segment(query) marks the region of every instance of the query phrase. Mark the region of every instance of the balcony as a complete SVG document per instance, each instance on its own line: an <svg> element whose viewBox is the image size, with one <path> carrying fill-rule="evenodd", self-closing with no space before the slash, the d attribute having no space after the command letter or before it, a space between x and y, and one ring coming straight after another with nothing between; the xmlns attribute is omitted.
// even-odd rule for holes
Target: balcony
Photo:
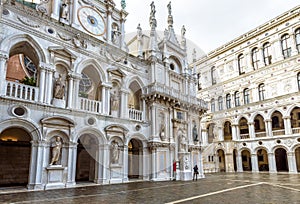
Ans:
<svg viewBox="0 0 300 204"><path fill-rule="evenodd" d="M38 87L35 87L18 83L16 82L6 81L6 90L5 95L9 97L31 101L38 101L38 97L39 89Z"/></svg>
<svg viewBox="0 0 300 204"><path fill-rule="evenodd" d="M297 128L292 128L292 134L300 134L300 127L295 127Z"/></svg>
<svg viewBox="0 0 300 204"><path fill-rule="evenodd" d="M129 111L129 118L133 120L142 121L143 119L143 112L139 110L133 109L130 108Z"/></svg>
<svg viewBox="0 0 300 204"><path fill-rule="evenodd" d="M103 112L101 110L102 105L101 107L101 101L91 100L90 100L86 98L79 97L79 107L77 107L81 110L82 110L95 113L99 113Z"/></svg>
<svg viewBox="0 0 300 204"><path fill-rule="evenodd" d="M249 139L250 138L248 133L244 134L240 134L240 139Z"/></svg>
<svg viewBox="0 0 300 204"><path fill-rule="evenodd" d="M182 93L182 91L175 89L171 87L168 87L162 84L156 83L154 83L146 87L144 87L144 91L145 95L160 95L167 98L176 100L177 101L188 104L198 106L202 109L207 109L207 104L205 101L198 98L197 97Z"/></svg>
<svg viewBox="0 0 300 204"><path fill-rule="evenodd" d="M275 136L285 135L285 130L284 129L280 129L278 130L273 130L272 132L274 137Z"/></svg>
<svg viewBox="0 0 300 204"><path fill-rule="evenodd" d="M266 137L266 132L256 132L255 135L256 138L265 137Z"/></svg>

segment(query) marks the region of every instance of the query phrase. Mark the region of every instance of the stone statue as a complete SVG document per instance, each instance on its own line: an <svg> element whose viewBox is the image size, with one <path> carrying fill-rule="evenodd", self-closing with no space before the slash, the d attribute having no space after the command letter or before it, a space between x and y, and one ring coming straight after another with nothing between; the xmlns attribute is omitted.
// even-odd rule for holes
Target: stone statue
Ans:
<svg viewBox="0 0 300 204"><path fill-rule="evenodd" d="M186 139L184 135L181 135L180 140L179 148L180 152L186 152L186 145L187 147Z"/></svg>
<svg viewBox="0 0 300 204"><path fill-rule="evenodd" d="M59 99L63 99L65 90L65 84L63 80L62 81L62 76L60 73L59 76L56 81L55 83L54 94L54 98Z"/></svg>
<svg viewBox="0 0 300 204"><path fill-rule="evenodd" d="M125 0L121 0L121 7L124 11L126 7L126 3Z"/></svg>
<svg viewBox="0 0 300 204"><path fill-rule="evenodd" d="M111 93L111 110L118 110L119 108L119 98L115 90L114 93Z"/></svg>
<svg viewBox="0 0 300 204"><path fill-rule="evenodd" d="M141 24L138 24L137 29L137 35L138 39L141 39L142 37L142 29L140 25Z"/></svg>
<svg viewBox="0 0 300 204"><path fill-rule="evenodd" d="M57 162L58 162L60 158L62 145L61 138L58 136L55 137L55 142L51 145L53 145L52 148L52 158L50 164L50 165L57 164Z"/></svg>
<svg viewBox="0 0 300 204"><path fill-rule="evenodd" d="M198 133L197 129L196 124L194 124L193 131L193 139L194 141L198 141Z"/></svg>
<svg viewBox="0 0 300 204"><path fill-rule="evenodd" d="M70 19L69 18L69 4L68 0L66 0L62 3L62 7L61 18L62 18L66 20Z"/></svg>
<svg viewBox="0 0 300 204"><path fill-rule="evenodd" d="M151 7L150 18L155 18L155 14L156 12L154 2L153 0L152 3L150 5Z"/></svg>
<svg viewBox="0 0 300 204"><path fill-rule="evenodd" d="M168 14L171 15L172 15L171 12L172 14L171 7L171 0L167 6L168 10Z"/></svg>
<svg viewBox="0 0 300 204"><path fill-rule="evenodd" d="M119 148L118 143L117 141L113 141L112 144L112 155L111 160L112 158L112 163L118 163L119 157Z"/></svg>
<svg viewBox="0 0 300 204"><path fill-rule="evenodd" d="M181 37L184 38L185 38L185 36L186 30L184 25L183 24L181 31Z"/></svg>
<svg viewBox="0 0 300 204"><path fill-rule="evenodd" d="M161 125L160 134L161 140L164 141L166 140L165 131L165 125L163 124Z"/></svg>

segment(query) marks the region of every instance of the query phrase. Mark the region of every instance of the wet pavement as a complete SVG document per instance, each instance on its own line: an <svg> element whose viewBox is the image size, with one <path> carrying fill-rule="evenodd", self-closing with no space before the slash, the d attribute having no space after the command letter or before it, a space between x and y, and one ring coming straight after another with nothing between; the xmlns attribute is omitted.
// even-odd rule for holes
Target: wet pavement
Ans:
<svg viewBox="0 0 300 204"><path fill-rule="evenodd" d="M236 173L228 174L206 174L206 178L196 181L184 181L146 182L133 182L124 184L104 185L97 185L63 189L50 190L44 191L29 191L22 189L0 189L0 203L37 203L41 204L46 203L99 203L103 204L110 203L182 203L229 204L237 203L248 204L300 204L300 174L274 174L262 173L258 174L252 173Z"/></svg>

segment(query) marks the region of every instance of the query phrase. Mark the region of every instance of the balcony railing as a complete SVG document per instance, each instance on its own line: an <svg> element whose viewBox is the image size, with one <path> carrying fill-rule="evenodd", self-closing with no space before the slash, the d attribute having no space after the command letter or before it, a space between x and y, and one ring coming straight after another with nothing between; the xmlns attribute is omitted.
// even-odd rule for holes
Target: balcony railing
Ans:
<svg viewBox="0 0 300 204"><path fill-rule="evenodd" d="M39 89L38 87L35 87L18 83L16 82L6 81L6 91L5 95L10 97L27 100L32 101L38 101L38 97Z"/></svg>
<svg viewBox="0 0 300 204"><path fill-rule="evenodd" d="M295 134L300 134L300 127L296 127L298 128L292 128L292 133Z"/></svg>
<svg viewBox="0 0 300 204"><path fill-rule="evenodd" d="M283 129L279 129L281 130L275 130L271 131L273 132L273 136L285 135L285 130Z"/></svg>
<svg viewBox="0 0 300 204"><path fill-rule="evenodd" d="M249 133L245 134L240 134L240 138L243 139L249 139L250 137L249 138Z"/></svg>
<svg viewBox="0 0 300 204"><path fill-rule="evenodd" d="M266 132L257 132L256 134L255 132L255 137L258 137L256 138L261 137L266 137Z"/></svg>
<svg viewBox="0 0 300 204"><path fill-rule="evenodd" d="M142 114L143 112L139 110L133 109L129 109L129 118L133 120L141 121L143 120L143 116Z"/></svg>
<svg viewBox="0 0 300 204"><path fill-rule="evenodd" d="M183 94L182 91L175 89L171 87L168 87L162 84L156 83L154 83L144 88L144 93L147 95L154 93L159 93L170 98L175 98L180 101L190 104L197 105L204 109L207 109L207 104L205 101L198 98L197 97L186 94Z"/></svg>
<svg viewBox="0 0 300 204"><path fill-rule="evenodd" d="M90 100L86 98L79 97L80 102L79 105L79 109L82 110L91 112L100 113L101 113L101 101L91 100Z"/></svg>

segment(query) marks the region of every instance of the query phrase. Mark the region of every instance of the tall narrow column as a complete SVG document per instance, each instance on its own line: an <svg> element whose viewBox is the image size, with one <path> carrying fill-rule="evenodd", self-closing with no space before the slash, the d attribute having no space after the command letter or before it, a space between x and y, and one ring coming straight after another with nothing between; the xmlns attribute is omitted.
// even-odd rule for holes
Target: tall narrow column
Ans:
<svg viewBox="0 0 300 204"><path fill-rule="evenodd" d="M258 163L257 154L251 154L251 158L252 172L259 172L258 165Z"/></svg>
<svg viewBox="0 0 300 204"><path fill-rule="evenodd" d="M60 4L60 0L52 0L52 9L51 18L52 18L58 21L59 19Z"/></svg>
<svg viewBox="0 0 300 204"><path fill-rule="evenodd" d="M277 171L276 166L276 162L275 158L274 153L268 153L269 168L269 172L272 173L276 173Z"/></svg>
<svg viewBox="0 0 300 204"><path fill-rule="evenodd" d="M293 56L298 55L298 51L296 45L296 40L295 35L291 29L290 33L291 32L290 36L290 40L291 44L290 42L291 48L291 56Z"/></svg>
<svg viewBox="0 0 300 204"><path fill-rule="evenodd" d="M112 13L112 9L113 11L112 5L108 4L107 5L107 16L106 31L106 38L109 43L112 41L112 27L111 29L112 15L111 17Z"/></svg>
<svg viewBox="0 0 300 204"><path fill-rule="evenodd" d="M248 123L249 127L249 134L251 139L255 138L255 131L254 124L256 123L252 122L250 122Z"/></svg>
<svg viewBox="0 0 300 204"><path fill-rule="evenodd" d="M237 156L236 162L237 160L237 172L243 172L242 159L241 153L239 150Z"/></svg>
<svg viewBox="0 0 300 204"><path fill-rule="evenodd" d="M74 0L73 2L72 15L72 21L71 23L73 24L70 24L74 27L78 27L78 20L77 16L78 4L78 0Z"/></svg>
<svg viewBox="0 0 300 204"><path fill-rule="evenodd" d="M266 125L266 129L267 133L266 131L268 137L272 137L273 136L272 127L272 120L270 119L266 119L265 121Z"/></svg>
<svg viewBox="0 0 300 204"><path fill-rule="evenodd" d="M68 86L69 84L68 91L68 103L67 107L70 108L74 107L73 106L72 101L73 103L73 77L71 73L68 77L68 82L69 80Z"/></svg>
<svg viewBox="0 0 300 204"><path fill-rule="evenodd" d="M128 152L128 145L124 145L124 149L123 160L124 165L123 174L123 182L127 182L128 180L128 155L129 157Z"/></svg>
<svg viewBox="0 0 300 204"><path fill-rule="evenodd" d="M287 117L283 117L284 122L285 134L286 135L291 135L292 133L291 121L291 117L289 116L285 116Z"/></svg>
<svg viewBox="0 0 300 204"><path fill-rule="evenodd" d="M284 59L282 52L281 42L280 39L276 39L273 43L273 53L275 54L274 58L276 60L271 62L274 62L279 61Z"/></svg>
<svg viewBox="0 0 300 204"><path fill-rule="evenodd" d="M1 96L5 95L6 89L6 78L7 62L8 58L9 60L9 55L3 51L0 50L0 74L1 72L0 77L0 96Z"/></svg>
<svg viewBox="0 0 300 204"><path fill-rule="evenodd" d="M47 72L47 81L46 79L47 83L46 81L47 86L46 91L46 103L49 104L51 103L51 101L53 93L53 74L55 70L53 69L48 69Z"/></svg>
<svg viewBox="0 0 300 204"><path fill-rule="evenodd" d="M237 140L237 134L236 125L234 124L231 125L232 131L232 140L235 141Z"/></svg>
<svg viewBox="0 0 300 204"><path fill-rule="evenodd" d="M45 85L45 68L43 64L41 64L40 67L40 73L39 88L39 102L43 103L44 101Z"/></svg>
<svg viewBox="0 0 300 204"><path fill-rule="evenodd" d="M293 174L296 173L297 173L297 164L295 154L294 152L289 152L287 155L288 163L289 173Z"/></svg>
<svg viewBox="0 0 300 204"><path fill-rule="evenodd" d="M74 186L76 184L75 180L76 174L76 170L77 152L77 143L71 142L69 143L68 152L68 169L67 182L67 186Z"/></svg>

